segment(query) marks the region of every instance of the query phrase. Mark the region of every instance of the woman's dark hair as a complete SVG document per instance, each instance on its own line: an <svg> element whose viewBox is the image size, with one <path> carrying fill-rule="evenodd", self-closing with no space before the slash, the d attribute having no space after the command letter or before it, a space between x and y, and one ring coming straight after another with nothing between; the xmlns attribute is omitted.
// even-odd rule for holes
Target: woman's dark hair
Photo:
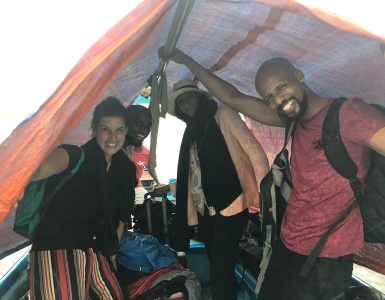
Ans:
<svg viewBox="0 0 385 300"><path fill-rule="evenodd" d="M92 120L91 125L92 128L96 128L98 124L102 118L107 116L122 117L125 121L125 112L126 114L125 108L121 102L115 97L111 96L110 96L103 100L95 107Z"/></svg>

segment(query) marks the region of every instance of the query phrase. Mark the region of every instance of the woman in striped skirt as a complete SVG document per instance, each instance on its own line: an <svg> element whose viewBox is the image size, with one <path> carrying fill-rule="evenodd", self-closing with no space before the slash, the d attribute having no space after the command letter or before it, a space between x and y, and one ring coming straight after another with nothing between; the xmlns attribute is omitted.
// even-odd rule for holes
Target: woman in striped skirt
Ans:
<svg viewBox="0 0 385 300"><path fill-rule="evenodd" d="M32 180L48 179L46 185L46 196L54 189L65 175L70 172L75 173L55 195L42 211L42 219L33 237L30 258L29 278L31 299L104 299L118 300L124 298L116 277L114 261L125 222L129 219L134 201L135 167L121 150L127 129L125 123L125 108L115 97L108 97L95 108L91 127L94 135L88 142L80 147L73 145L61 145L49 155L34 174Z"/></svg>

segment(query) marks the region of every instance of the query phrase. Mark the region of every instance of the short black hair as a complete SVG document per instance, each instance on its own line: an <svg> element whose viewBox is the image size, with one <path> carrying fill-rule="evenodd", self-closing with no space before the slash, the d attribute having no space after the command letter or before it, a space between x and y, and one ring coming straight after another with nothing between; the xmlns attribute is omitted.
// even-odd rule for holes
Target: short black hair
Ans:
<svg viewBox="0 0 385 300"><path fill-rule="evenodd" d="M95 107L92 120L91 125L92 128L96 128L102 118L107 116L111 116L122 117L125 121L125 112L126 114L125 108L121 102L120 103L119 99L113 96L109 96L103 100Z"/></svg>
<svg viewBox="0 0 385 300"><path fill-rule="evenodd" d="M147 116L150 120L151 118L151 113L149 109L144 106L140 105L129 105L126 109L125 116L126 120L126 124L129 122L133 120L136 120L143 116Z"/></svg>

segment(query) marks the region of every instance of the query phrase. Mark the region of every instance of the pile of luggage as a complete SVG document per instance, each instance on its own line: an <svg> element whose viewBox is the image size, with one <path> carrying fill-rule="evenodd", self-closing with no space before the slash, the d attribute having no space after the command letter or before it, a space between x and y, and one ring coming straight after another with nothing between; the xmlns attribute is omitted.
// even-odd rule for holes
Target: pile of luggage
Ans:
<svg viewBox="0 0 385 300"><path fill-rule="evenodd" d="M133 300L175 299L186 300L202 300L202 295L201 281L195 273L186 268L185 259L178 258L175 252L168 246L170 240L173 236L172 223L172 219L175 212L174 204L165 197L160 201L155 200L150 193L146 194L144 203L135 207L133 215L133 227L131 231L126 230L123 234L119 251L117 257L117 265L119 277L123 292L128 299Z"/></svg>

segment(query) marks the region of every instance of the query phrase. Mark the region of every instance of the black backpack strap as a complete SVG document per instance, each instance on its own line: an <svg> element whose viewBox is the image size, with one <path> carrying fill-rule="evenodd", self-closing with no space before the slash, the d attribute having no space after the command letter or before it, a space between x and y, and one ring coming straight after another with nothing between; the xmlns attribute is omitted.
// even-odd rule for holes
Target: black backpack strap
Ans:
<svg viewBox="0 0 385 300"><path fill-rule="evenodd" d="M340 108L342 104L347 98L339 98L334 100L330 107L327 115L323 125L323 129L321 141L321 145L324 149L325 155L332 166L340 175L349 180L355 178L357 173L357 168L355 164L351 159L348 154L343 143L339 128L339 114Z"/></svg>
<svg viewBox="0 0 385 300"><path fill-rule="evenodd" d="M358 170L356 165L350 157L344 145L339 128L339 112L342 104L347 98L338 98L333 101L330 107L326 118L323 125L323 130L321 142L326 157L331 165L340 175L349 180L352 189L356 198L359 199L361 194L361 185L360 181L357 177Z"/></svg>
<svg viewBox="0 0 385 300"><path fill-rule="evenodd" d="M322 236L316 245L313 249L308 257L305 262L300 272L300 275L305 278L308 276L310 270L314 264L317 258L321 252L326 243L327 240L331 232L342 222L343 222L353 209L357 207L358 203L357 201L353 201L345 211L340 216L329 228Z"/></svg>
<svg viewBox="0 0 385 300"><path fill-rule="evenodd" d="M352 189L356 198L342 214L329 228L322 236L319 241L310 254L301 270L300 275L306 278L315 261L321 252L330 234L339 224L343 222L353 209L357 207L361 194L361 185L360 181L357 177L357 167L348 154L342 140L339 128L339 113L341 105L347 98L337 98L332 103L329 108L327 115L323 124L322 137L319 144L324 150L325 155L331 165L340 175L349 180Z"/></svg>

